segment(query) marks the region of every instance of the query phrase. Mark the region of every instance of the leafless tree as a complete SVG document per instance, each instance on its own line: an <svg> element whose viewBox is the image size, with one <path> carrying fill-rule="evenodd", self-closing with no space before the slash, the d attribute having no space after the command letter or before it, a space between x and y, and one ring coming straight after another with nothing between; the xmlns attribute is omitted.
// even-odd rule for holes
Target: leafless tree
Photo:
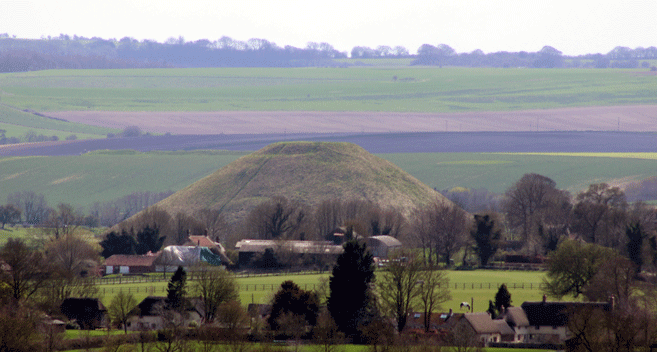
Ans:
<svg viewBox="0 0 657 352"><path fill-rule="evenodd" d="M22 191L20 192L13 193L7 196L7 202L16 206L22 211L24 221L35 225L45 220L47 214L48 206L44 196L41 194L37 194L32 191Z"/></svg>
<svg viewBox="0 0 657 352"><path fill-rule="evenodd" d="M570 197L567 193L556 188L556 182L549 178L538 174L530 173L525 175L506 191L503 206L507 221L526 244L530 244L540 239L536 236L539 232L539 227L544 236L548 231L553 234L562 223L563 216L570 212Z"/></svg>
<svg viewBox="0 0 657 352"><path fill-rule="evenodd" d="M27 246L23 240L19 239L10 238L0 250L0 257L7 266L9 270L0 270L0 282L10 288L10 295L14 300L19 301L32 296L41 288L48 279L49 271L43 259L42 253Z"/></svg>
<svg viewBox="0 0 657 352"><path fill-rule="evenodd" d="M45 234L52 236L56 239L58 239L62 236L67 236L74 233L77 229L82 224L84 216L73 208L70 204L60 203L55 210L50 213L46 221L42 224L42 228Z"/></svg>
<svg viewBox="0 0 657 352"><path fill-rule="evenodd" d="M402 332L406 325L408 314L411 312L412 304L420 295L422 291L421 279L423 263L421 259L408 251L400 251L391 257L389 264L383 272L377 276L377 291L381 299L382 304L395 320L397 332Z"/></svg>
<svg viewBox="0 0 657 352"><path fill-rule="evenodd" d="M131 293L126 293L121 289L115 296L112 300L108 308L108 313L110 318L112 322L118 323L122 325L124 330L124 334L127 334L127 322L131 315L137 313L133 310L137 305L137 301Z"/></svg>
<svg viewBox="0 0 657 352"><path fill-rule="evenodd" d="M424 322L425 332L429 332L431 325L431 317L434 310L440 308L442 303L444 303L451 299L451 295L449 287L449 279L446 272L436 266L430 265L425 265L420 275L418 282L420 290L419 297L424 315Z"/></svg>
<svg viewBox="0 0 657 352"><path fill-rule="evenodd" d="M265 239L291 239L298 238L300 230L303 226L306 219L306 211L299 205L289 201L283 197L275 197L259 205L250 212L247 218L247 223L250 229L250 233L258 238Z"/></svg>
<svg viewBox="0 0 657 352"><path fill-rule="evenodd" d="M345 215L344 206L341 201L334 199L330 200L323 200L316 208L314 214L315 232L323 239L330 235L332 231L339 227L344 225Z"/></svg>
<svg viewBox="0 0 657 352"><path fill-rule="evenodd" d="M454 205L446 204L439 200L435 200L427 205L414 211L413 216L413 222L415 233L422 247L429 250L427 262L433 261L433 250L435 250L436 262L442 257L446 265L450 265L450 260L453 254L457 252L464 244L467 239L467 231L469 227L467 213Z"/></svg>
<svg viewBox="0 0 657 352"><path fill-rule="evenodd" d="M203 235L205 231L204 230L204 226L195 218L185 213L180 212L176 214L173 220L174 222L174 230L175 228L174 236L170 242L175 245L181 245L185 243L188 239L190 235Z"/></svg>
<svg viewBox="0 0 657 352"><path fill-rule="evenodd" d="M195 279L193 282L193 287L194 295L200 298L204 314L203 318L205 323L212 323L216 318L222 304L238 299L239 289L234 275L230 272L222 268L213 266L206 264L201 264L194 268L194 273Z"/></svg>
<svg viewBox="0 0 657 352"><path fill-rule="evenodd" d="M196 216L199 221L203 226L205 230L205 235L215 241L221 243L225 243L227 233L228 225L225 219L220 210L216 209L210 209L206 208L199 211Z"/></svg>
<svg viewBox="0 0 657 352"><path fill-rule="evenodd" d="M627 216L626 217L627 204L624 193L617 187L611 187L605 183L591 184L587 190L578 194L573 211L574 222L573 226L575 231L581 235L586 241L614 248L621 249L624 238L624 233Z"/></svg>

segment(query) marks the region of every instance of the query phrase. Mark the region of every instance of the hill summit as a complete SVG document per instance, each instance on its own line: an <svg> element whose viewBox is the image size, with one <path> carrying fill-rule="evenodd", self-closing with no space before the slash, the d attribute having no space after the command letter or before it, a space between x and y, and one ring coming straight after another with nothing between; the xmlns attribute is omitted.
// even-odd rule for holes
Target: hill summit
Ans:
<svg viewBox="0 0 657 352"><path fill-rule="evenodd" d="M244 219L250 210L273 197L282 196L289 200L312 206L319 204L325 200L364 200L377 204L383 208L394 207L407 214L415 207L439 199L445 202L450 202L440 194L390 162L375 156L355 144L347 143L312 142L282 142L272 144L251 154L244 156L160 202L156 205L172 214L181 212L191 214L205 208L221 210L227 221L233 223Z"/></svg>

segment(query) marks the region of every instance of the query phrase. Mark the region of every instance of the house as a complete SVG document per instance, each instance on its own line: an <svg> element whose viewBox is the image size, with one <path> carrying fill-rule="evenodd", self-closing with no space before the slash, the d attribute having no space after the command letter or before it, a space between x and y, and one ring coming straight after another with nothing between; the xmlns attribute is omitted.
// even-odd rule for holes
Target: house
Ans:
<svg viewBox="0 0 657 352"><path fill-rule="evenodd" d="M108 326L107 310L103 304L96 298L67 298L62 303L60 307L61 313L68 319L77 323L81 329L90 330Z"/></svg>
<svg viewBox="0 0 657 352"><path fill-rule="evenodd" d="M521 343L528 342L529 330L530 325L526 314L522 307L507 307L509 308L504 308L500 315L495 319L504 320L510 328L514 330L514 337L512 342L517 343Z"/></svg>
<svg viewBox="0 0 657 352"><path fill-rule="evenodd" d="M157 330L165 328L167 324L172 323L178 324L181 326L188 326L193 323L200 324L202 317L198 302L193 301L189 301L186 309L181 313L173 311L167 308L166 302L167 298L162 296L148 296L143 300L131 311L131 315L126 324L127 330L137 331L144 330Z"/></svg>
<svg viewBox="0 0 657 352"><path fill-rule="evenodd" d="M155 261L161 253L159 252L154 254L149 252L148 254L140 255L126 255L116 254L111 256L105 260L105 273L106 275L118 273L119 274L140 274L154 272L156 271Z"/></svg>
<svg viewBox="0 0 657 352"><path fill-rule="evenodd" d="M613 310L613 299L609 302L548 302L545 295L542 301L534 302L524 302L521 307L527 318L527 325L526 329L518 329L525 335L522 342L529 343L563 343L574 336L568 329L568 322L571 315L582 309L591 309L609 312Z"/></svg>
<svg viewBox="0 0 657 352"><path fill-rule="evenodd" d="M514 340L515 331L503 320L499 319L492 319L488 313L465 313L462 317L455 322L451 328L452 332L465 336L469 335L474 340L482 345L486 346L490 343L506 342L510 342Z"/></svg>
<svg viewBox="0 0 657 352"><path fill-rule="evenodd" d="M429 332L436 332L444 329L448 320L452 318L459 319L457 318L463 314L455 313L450 309L449 313L432 313L430 317L429 328ZM406 324L405 331L425 331L425 314L422 312L412 312L408 314Z"/></svg>

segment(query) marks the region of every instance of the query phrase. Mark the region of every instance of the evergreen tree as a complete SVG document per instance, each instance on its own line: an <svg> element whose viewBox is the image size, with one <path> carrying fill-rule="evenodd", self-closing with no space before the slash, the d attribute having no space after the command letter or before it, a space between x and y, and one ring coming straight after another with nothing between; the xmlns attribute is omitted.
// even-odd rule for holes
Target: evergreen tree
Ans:
<svg viewBox="0 0 657 352"><path fill-rule="evenodd" d="M353 337L357 336L359 325L367 315L367 310L374 299L370 293L370 285L374 280L373 255L367 251L365 243L360 243L356 240L351 240L344 244L344 252L338 257L329 280L330 294L327 303L327 307L338 328L348 336Z"/></svg>
<svg viewBox="0 0 657 352"><path fill-rule="evenodd" d="M280 326L279 318L283 317L286 314L292 314L301 317L306 324L313 326L316 324L319 311L319 301L317 295L313 292L304 290L292 281L289 280L282 283L280 288L273 298L272 309L268 322L273 331L279 330Z"/></svg>
<svg viewBox="0 0 657 352"><path fill-rule="evenodd" d="M511 306L512 301L511 300L511 295L508 290L506 284L502 284L498 290L495 296L494 309L499 313L501 313L503 308L507 308Z"/></svg>
<svg viewBox="0 0 657 352"><path fill-rule="evenodd" d="M137 233L137 244L135 250L136 254L140 255L145 254L149 252L155 253L159 251L164 243L166 236L159 236L159 232L160 230L158 226L151 227L147 224L144 228Z"/></svg>
<svg viewBox="0 0 657 352"><path fill-rule="evenodd" d="M476 243L474 250L479 257L481 266L486 266L490 258L494 255L498 248L497 244L501 237L501 231L495 228L495 221L490 215L486 214L487 215L474 215L475 222L474 229L471 231L471 235Z"/></svg>
<svg viewBox="0 0 657 352"><path fill-rule="evenodd" d="M178 266L177 270L173 275L168 285L167 292L167 303L170 308L176 310L183 308L186 291L186 273L182 266Z"/></svg>
<svg viewBox="0 0 657 352"><path fill-rule="evenodd" d="M127 254L125 255L135 254L136 241L132 235L123 230L120 235L117 232L113 231L108 234L104 240L100 242L100 245L103 249L101 254L105 259L115 254Z"/></svg>
<svg viewBox="0 0 657 352"><path fill-rule="evenodd" d="M635 223L627 226L626 230L626 234L628 238L627 247L628 258L635 264L636 268L636 272L639 273L643 264L643 244L645 237L646 237L640 224L641 223Z"/></svg>

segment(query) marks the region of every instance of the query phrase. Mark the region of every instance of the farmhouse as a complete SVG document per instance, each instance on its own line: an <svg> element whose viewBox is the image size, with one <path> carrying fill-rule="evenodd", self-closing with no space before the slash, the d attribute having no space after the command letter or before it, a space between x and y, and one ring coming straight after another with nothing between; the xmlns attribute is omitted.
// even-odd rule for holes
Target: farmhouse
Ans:
<svg viewBox="0 0 657 352"><path fill-rule="evenodd" d="M83 329L88 329L90 330L107 326L108 321L107 310L103 304L96 298L65 298L60 307L61 313L68 319L75 322Z"/></svg>
<svg viewBox="0 0 657 352"><path fill-rule="evenodd" d="M131 311L132 316L128 320L126 324L127 330L137 331L140 330L157 330L165 328L166 321L175 322L181 326L188 326L193 322L200 323L202 315L200 309L194 305L192 301L188 301L188 307L182 314L174 311L167 308L166 302L167 298L162 296L148 296Z"/></svg>
<svg viewBox="0 0 657 352"><path fill-rule="evenodd" d="M613 299L609 302L548 302L545 297L542 301L536 302L524 302L521 307L527 319L528 324L526 328L520 328L516 331L524 333L524 342L531 343L563 343L567 340L573 337L567 326L571 315L583 309L591 309L609 312L613 310Z"/></svg>
<svg viewBox="0 0 657 352"><path fill-rule="evenodd" d="M514 341L515 331L503 320L495 320L487 313L465 313L451 328L453 333L462 335L471 336L478 342L486 346L490 343L503 342L510 342Z"/></svg>
<svg viewBox="0 0 657 352"><path fill-rule="evenodd" d="M106 275L118 273L119 274L138 274L154 272L156 268L155 263L161 253L159 252L154 254L149 252L148 254L142 255L126 255L116 254L111 256L105 260L105 273Z"/></svg>

